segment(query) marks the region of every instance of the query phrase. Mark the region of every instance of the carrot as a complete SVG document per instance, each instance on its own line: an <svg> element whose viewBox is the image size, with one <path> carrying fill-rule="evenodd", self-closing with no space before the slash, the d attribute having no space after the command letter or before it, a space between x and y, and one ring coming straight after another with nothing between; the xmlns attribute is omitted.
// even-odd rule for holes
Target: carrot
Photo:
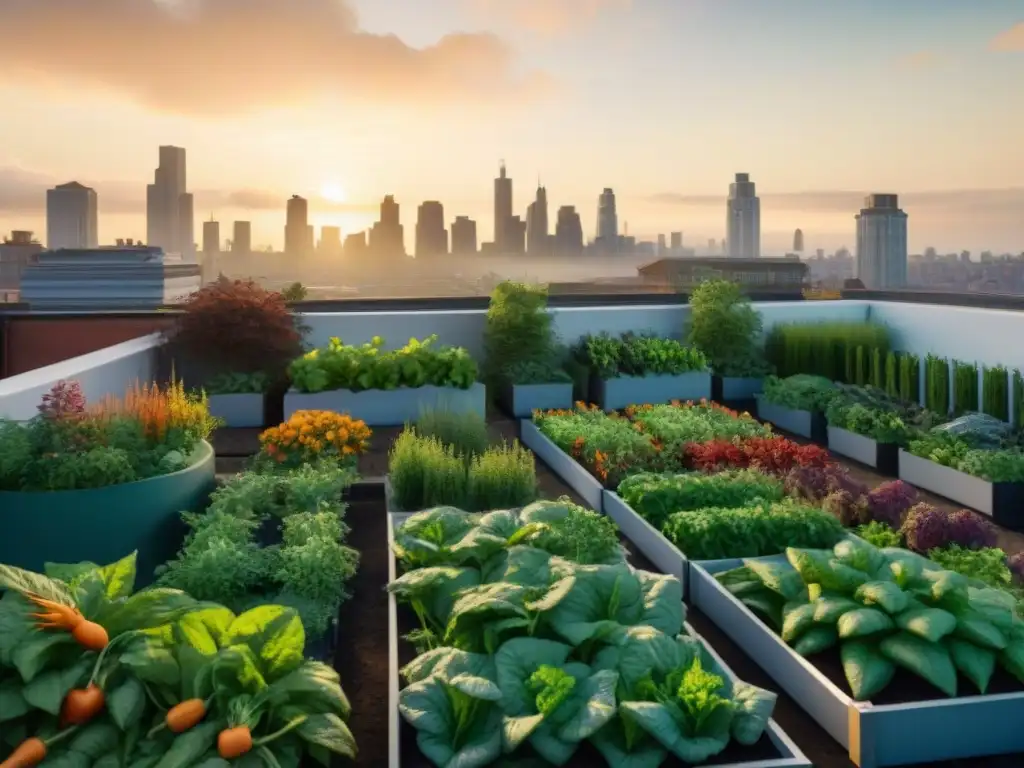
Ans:
<svg viewBox="0 0 1024 768"><path fill-rule="evenodd" d="M252 735L249 726L238 726L223 730L218 735L218 753L224 759L228 760L236 758L250 751L253 745Z"/></svg>
<svg viewBox="0 0 1024 768"><path fill-rule="evenodd" d="M24 596L36 606L40 608L42 612L30 614L32 618L37 619L40 628L51 629L63 629L74 630L84 619L80 612L74 607L48 600L34 594L29 593Z"/></svg>
<svg viewBox="0 0 1024 768"><path fill-rule="evenodd" d="M0 768L32 768L44 760L47 754L47 745L42 739L31 737L22 742L10 755L7 759L0 763Z"/></svg>
<svg viewBox="0 0 1024 768"><path fill-rule="evenodd" d="M206 703L202 699L192 698L181 702L170 709L167 713L165 719L167 728L174 733L181 733L193 727L201 721L206 715Z"/></svg>
<svg viewBox="0 0 1024 768"><path fill-rule="evenodd" d="M91 682L86 689L74 689L68 692L62 704L61 715L62 722L71 725L79 725L88 722L103 709L105 701L104 691Z"/></svg>
<svg viewBox="0 0 1024 768"><path fill-rule="evenodd" d="M109 636L106 630L99 624L89 621L83 619L72 631L72 635L79 644L86 649L99 652L105 649L109 642Z"/></svg>

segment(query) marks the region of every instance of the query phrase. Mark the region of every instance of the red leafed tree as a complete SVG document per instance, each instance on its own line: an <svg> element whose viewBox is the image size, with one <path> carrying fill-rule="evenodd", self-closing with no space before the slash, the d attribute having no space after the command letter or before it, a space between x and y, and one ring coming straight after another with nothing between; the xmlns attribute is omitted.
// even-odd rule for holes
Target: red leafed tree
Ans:
<svg viewBox="0 0 1024 768"><path fill-rule="evenodd" d="M168 340L174 353L218 371L245 373L263 371L274 376L280 375L291 361L302 353L301 332L281 293L266 290L251 280L231 280L223 278L196 291L184 304Z"/></svg>

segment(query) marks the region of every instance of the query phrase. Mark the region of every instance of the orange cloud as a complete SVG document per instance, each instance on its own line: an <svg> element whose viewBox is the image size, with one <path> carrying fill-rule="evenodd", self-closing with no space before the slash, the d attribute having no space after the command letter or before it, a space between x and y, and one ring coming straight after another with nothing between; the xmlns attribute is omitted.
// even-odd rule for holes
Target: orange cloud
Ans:
<svg viewBox="0 0 1024 768"><path fill-rule="evenodd" d="M999 34L990 41L989 50L997 52L1024 51L1024 22L1020 22Z"/></svg>
<svg viewBox="0 0 1024 768"><path fill-rule="evenodd" d="M560 35L591 22L601 14L610 11L629 9L633 0L468 0L471 9L482 15L498 18L532 32L547 36Z"/></svg>
<svg viewBox="0 0 1024 768"><path fill-rule="evenodd" d="M0 3L0 27L13 33L5 36L0 81L43 79L62 86L92 86L117 91L151 107L180 113L227 114L297 103L327 94L350 100L423 104L458 101L519 100L546 92L547 78L538 72L521 78L513 74L514 53L492 34L449 34L426 48L412 48L394 35L373 35L359 29L356 16L343 0L5 0Z"/></svg>

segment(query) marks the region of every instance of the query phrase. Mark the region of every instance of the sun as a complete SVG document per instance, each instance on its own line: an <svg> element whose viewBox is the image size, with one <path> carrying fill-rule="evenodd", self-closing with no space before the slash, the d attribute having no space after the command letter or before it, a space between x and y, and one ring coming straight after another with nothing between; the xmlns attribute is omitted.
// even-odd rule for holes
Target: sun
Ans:
<svg viewBox="0 0 1024 768"><path fill-rule="evenodd" d="M325 182L321 189L321 194L324 199L333 203L342 203L346 201L347 197L344 188L338 182Z"/></svg>

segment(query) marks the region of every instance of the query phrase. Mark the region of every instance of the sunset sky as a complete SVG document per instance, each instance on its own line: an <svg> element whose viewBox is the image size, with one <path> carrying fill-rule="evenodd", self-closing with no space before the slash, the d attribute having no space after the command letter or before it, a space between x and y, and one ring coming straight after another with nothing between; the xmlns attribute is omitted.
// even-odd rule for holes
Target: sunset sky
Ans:
<svg viewBox="0 0 1024 768"><path fill-rule="evenodd" d="M911 248L1024 250L1024 5L1018 0L547 0L1 0L0 22L4 37L0 75L0 228L45 231L44 189L74 179L97 188L101 240L145 235L144 202L161 143L187 147L189 187L196 195L196 237L205 218L253 220L255 243L282 244L285 200L292 193L310 197L313 222L355 231L371 223L384 193L398 196L409 241L419 201L441 199L447 219L471 214L490 239L492 179L503 157L515 182L515 212L524 214L539 176L553 206L576 204L592 237L599 192L611 185L631 233L645 236L682 229L690 246L724 236L724 196L735 171L750 172L762 197L763 252L782 253L799 225L810 248L854 245L854 215L865 192L897 192L909 214Z"/></svg>

